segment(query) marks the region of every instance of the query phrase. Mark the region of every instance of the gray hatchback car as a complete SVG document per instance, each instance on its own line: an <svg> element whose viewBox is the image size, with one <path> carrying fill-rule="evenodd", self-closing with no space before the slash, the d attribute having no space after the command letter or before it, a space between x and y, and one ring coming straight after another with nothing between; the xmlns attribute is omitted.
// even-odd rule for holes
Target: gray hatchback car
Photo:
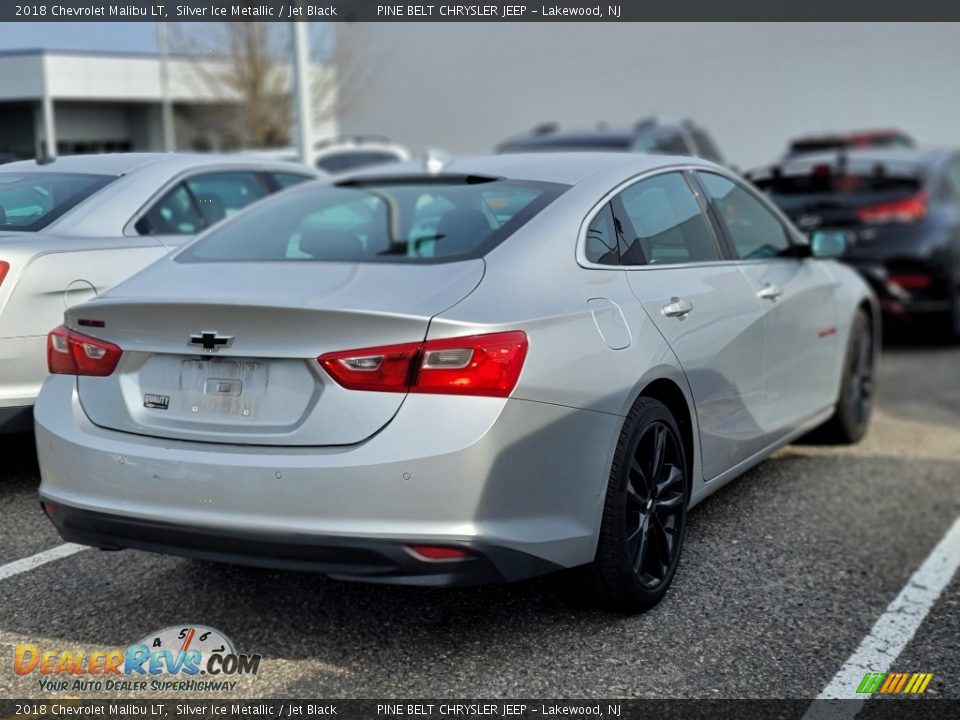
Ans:
<svg viewBox="0 0 960 720"><path fill-rule="evenodd" d="M676 572L689 508L784 444L816 428L830 441L852 442L863 436L870 416L877 321L873 297L854 270L816 257L841 253L842 235L801 236L775 208L727 169L692 158L579 153L465 158L440 166L399 165L288 191L243 212L93 301L71 308L48 342L50 372L35 409L43 508L66 540L107 548L132 548L243 564L320 571L336 578L424 585L509 581L576 567L602 602L627 611L643 610L661 599Z"/></svg>

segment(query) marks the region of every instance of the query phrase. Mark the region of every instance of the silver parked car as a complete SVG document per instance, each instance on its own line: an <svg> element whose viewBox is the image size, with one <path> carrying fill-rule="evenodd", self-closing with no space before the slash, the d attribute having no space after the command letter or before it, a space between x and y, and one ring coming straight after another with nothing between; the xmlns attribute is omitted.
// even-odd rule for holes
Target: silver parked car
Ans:
<svg viewBox="0 0 960 720"><path fill-rule="evenodd" d="M0 432L31 428L30 411L46 373L45 348L47 332L62 321L64 307L87 299L126 278L205 229L244 206L283 187L318 177L313 171L284 164L204 155L148 154L119 154L63 157L46 164L23 160L0 167Z"/></svg>
<svg viewBox="0 0 960 720"><path fill-rule="evenodd" d="M67 310L65 324L49 336L50 375L35 409L43 507L65 540L107 548L131 548L253 565L316 570L338 578L425 585L509 581L579 565L597 595L609 605L631 611L647 608L663 596L677 568L689 508L781 446L816 428L830 441L854 442L863 435L870 415L877 321L874 299L854 270L815 258L842 252L843 235L802 236L773 206L729 171L701 159L581 153L486 157L430 166L400 165L292 190L250 209L89 303Z"/></svg>

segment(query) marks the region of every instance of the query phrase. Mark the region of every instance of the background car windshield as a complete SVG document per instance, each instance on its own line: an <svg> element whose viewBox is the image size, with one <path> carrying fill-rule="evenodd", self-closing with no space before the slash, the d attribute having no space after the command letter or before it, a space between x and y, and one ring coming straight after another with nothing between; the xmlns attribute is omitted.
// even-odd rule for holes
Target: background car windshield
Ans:
<svg viewBox="0 0 960 720"><path fill-rule="evenodd" d="M500 146L499 153L548 152L587 152L610 151L625 151L631 148L632 137L608 137L600 135L595 137L580 137L576 136L551 138L547 139L540 138L529 141L518 141L506 143Z"/></svg>
<svg viewBox="0 0 960 720"><path fill-rule="evenodd" d="M0 230L35 231L41 229L113 180L111 176L80 174L42 173L7 173L0 173Z"/></svg>
<svg viewBox="0 0 960 720"><path fill-rule="evenodd" d="M515 181L465 179L461 181L383 183L312 188L289 192L251 211L239 222L230 222L187 248L177 257L177 261L266 261L437 262L482 255L526 222L563 191L561 185Z"/></svg>
<svg viewBox="0 0 960 720"><path fill-rule="evenodd" d="M341 152L322 157L316 161L316 166L322 170L333 173L346 171L374 165L395 162L401 160L396 154L384 151L364 150Z"/></svg>

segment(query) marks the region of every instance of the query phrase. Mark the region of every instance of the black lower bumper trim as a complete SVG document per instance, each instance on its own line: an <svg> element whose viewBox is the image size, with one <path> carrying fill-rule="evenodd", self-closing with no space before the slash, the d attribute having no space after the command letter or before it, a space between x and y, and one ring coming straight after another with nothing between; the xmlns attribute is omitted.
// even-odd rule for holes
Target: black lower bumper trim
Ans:
<svg viewBox="0 0 960 720"><path fill-rule="evenodd" d="M27 406L25 407L16 407L0 408L0 435L11 433L25 433L32 432L33 428L33 406Z"/></svg>
<svg viewBox="0 0 960 720"><path fill-rule="evenodd" d="M561 569L557 564L517 551L473 542L441 543L469 549L473 555L466 560L421 561L406 549L409 544L439 544L436 540L395 540L314 535L299 533L267 533L208 527L196 527L110 514L76 508L49 501L55 508L48 515L64 541L113 550L127 548L240 565L322 573L340 579L370 582L433 586L455 586L510 582L548 573Z"/></svg>

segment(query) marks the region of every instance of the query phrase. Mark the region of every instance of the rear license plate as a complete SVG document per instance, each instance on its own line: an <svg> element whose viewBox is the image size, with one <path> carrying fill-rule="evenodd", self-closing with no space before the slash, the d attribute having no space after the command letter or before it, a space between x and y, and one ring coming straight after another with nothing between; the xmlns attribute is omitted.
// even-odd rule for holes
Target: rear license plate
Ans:
<svg viewBox="0 0 960 720"><path fill-rule="evenodd" d="M181 362L180 375L180 395L186 410L191 414L246 417L256 416L266 390L268 377L268 366L261 361L234 359L214 360L188 359Z"/></svg>

